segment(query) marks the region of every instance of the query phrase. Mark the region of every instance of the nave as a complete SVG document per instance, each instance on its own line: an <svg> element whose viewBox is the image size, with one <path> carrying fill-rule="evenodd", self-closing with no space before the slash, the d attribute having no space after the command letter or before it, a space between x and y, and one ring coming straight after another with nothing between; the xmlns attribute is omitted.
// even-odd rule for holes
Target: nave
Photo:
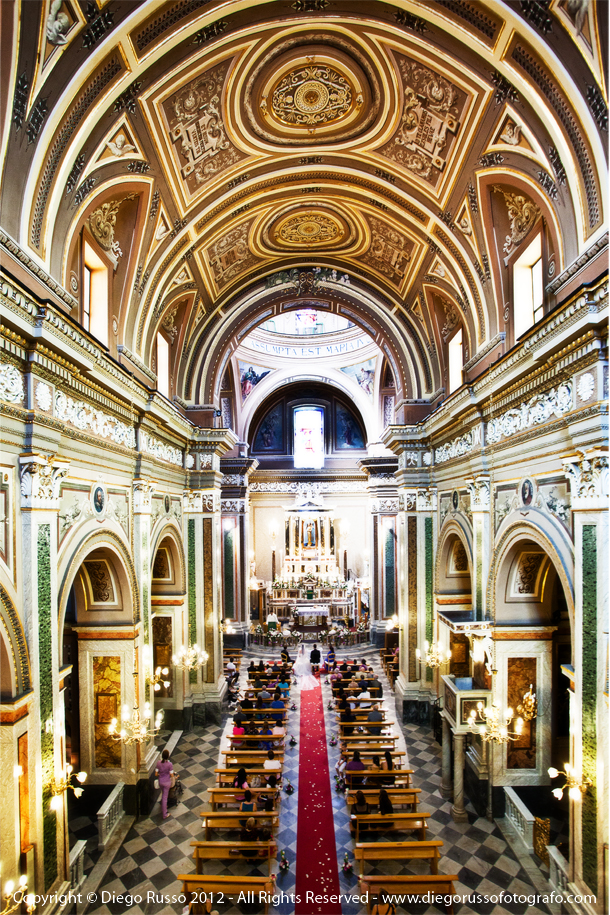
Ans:
<svg viewBox="0 0 610 915"><path fill-rule="evenodd" d="M451 802L440 797L441 749L428 725L399 724L394 712L394 697L376 649L358 646L337 651L337 661L365 657L381 682L387 719L394 721L393 730L397 735L396 750L405 752L401 768L413 770L410 783L419 791L417 812L428 812L426 840L442 840L439 874L457 874L453 893L466 897L480 894L475 904L456 904L456 915L525 912L525 903L503 902L502 906L480 902L481 895L494 896L501 892L531 896L544 889L541 870L537 879L534 858L516 856L499 827L478 816L467 803L468 823L455 823L451 816ZM182 904L162 905L161 896L179 895L183 887L178 875L195 874L192 842L203 839L201 812L210 810L208 789L217 784L215 769L222 765L222 750L227 748L234 712L225 705L221 726L198 727L182 736L171 757L185 789L169 819L163 822L158 800L149 816L133 824L97 892L100 900L101 893L141 895L143 901L127 907L124 901L90 907L89 915L118 915L128 910L131 915L162 915L182 912ZM292 682L288 710L276 855L272 866L276 879L274 894L294 895L301 867L310 875L311 860L300 857L297 837L300 790L304 780L299 768L303 753L300 724L302 695ZM313 906L299 911L319 915L340 911L345 915L365 915L367 907L344 898L358 894L359 863L354 858L355 843L350 831L350 815L344 794L336 791L334 775L341 745L330 746L331 736L338 737L337 711L328 707L332 689L322 674L321 685L334 825L336 878L343 898L341 908ZM255 864L242 860L205 861L201 868L204 874L267 877L267 861L263 858ZM430 873L429 861L389 861L366 863L365 876ZM279 651L254 646L243 654L240 669L240 688L246 685L246 668L252 658L279 659ZM364 837L366 842L416 841L417 833L376 833ZM397 908L397 912L433 913L444 909L420 903ZM269 909L270 915L293 915L295 904L287 901ZM221 915L254 912L254 907L220 905ZM531 915L556 911L542 904L526 907ZM286 873L279 873L280 852L284 851L290 867ZM346 852L354 870L350 877L343 874L342 866ZM324 890L311 878L309 889L319 894ZM238 833L223 832L221 837L236 842ZM294 787L294 794L285 793L288 782ZM297 745L290 747L290 736L297 738ZM320 822L329 814L320 810Z"/></svg>

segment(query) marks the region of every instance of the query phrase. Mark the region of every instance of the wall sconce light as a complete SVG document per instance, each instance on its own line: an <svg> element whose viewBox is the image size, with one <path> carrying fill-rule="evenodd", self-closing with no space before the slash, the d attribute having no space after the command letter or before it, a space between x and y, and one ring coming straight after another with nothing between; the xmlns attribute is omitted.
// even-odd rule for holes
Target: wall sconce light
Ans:
<svg viewBox="0 0 610 915"><path fill-rule="evenodd" d="M529 721L534 720L537 716L537 701L536 696L532 691L532 684L530 684L529 691L524 694L522 698L521 704L517 706L517 712L524 720Z"/></svg>
<svg viewBox="0 0 610 915"><path fill-rule="evenodd" d="M395 614L386 620L386 630L389 632L400 628L399 625L399 619L397 614Z"/></svg>
<svg viewBox="0 0 610 915"><path fill-rule="evenodd" d="M154 675L150 675L146 678L155 691L160 691L162 685L167 689L170 685L170 681L163 678L169 675L169 668L165 667L164 668L158 667L155 670Z"/></svg>
<svg viewBox="0 0 610 915"><path fill-rule="evenodd" d="M565 762L564 767L564 771L560 771L552 767L548 769L548 774L553 779L563 775L566 781L563 787L553 789L552 794L559 800L561 799L565 790L568 789L569 798L574 801L580 801L587 790L593 783L590 778L578 776L569 764Z"/></svg>
<svg viewBox="0 0 610 915"><path fill-rule="evenodd" d="M8 881L5 886L4 907L1 911L0 915L11 915L19 909L25 901L28 915L34 912L36 907L34 894L26 895L27 885L27 875L21 875L18 888L15 890L14 881Z"/></svg>
<svg viewBox="0 0 610 915"><path fill-rule="evenodd" d="M84 783L87 777L87 773L83 771L73 774L73 768L69 763L66 767L64 775L60 782L54 782L52 789L53 796L50 803L50 809L57 811L61 810L63 794L70 788L74 793L75 797L79 798L83 792L83 788L72 784L72 779L76 778L80 784Z"/></svg>

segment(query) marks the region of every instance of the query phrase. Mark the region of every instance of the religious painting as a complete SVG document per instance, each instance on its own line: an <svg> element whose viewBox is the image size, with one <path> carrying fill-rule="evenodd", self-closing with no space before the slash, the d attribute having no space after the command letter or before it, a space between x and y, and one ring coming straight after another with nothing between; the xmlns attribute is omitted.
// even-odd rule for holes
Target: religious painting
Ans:
<svg viewBox="0 0 610 915"><path fill-rule="evenodd" d="M303 407L294 409L294 468L320 468L324 466L325 445L324 440L324 410L320 407Z"/></svg>
<svg viewBox="0 0 610 915"><path fill-rule="evenodd" d="M169 514L171 505L169 495L165 495L164 500L164 509L166 514Z"/></svg>
<svg viewBox="0 0 610 915"><path fill-rule="evenodd" d="M243 403L256 385L273 370L265 367L251 365L240 361L239 366L240 384Z"/></svg>
<svg viewBox="0 0 610 915"><path fill-rule="evenodd" d="M354 448L359 449L365 449L365 441L362 429L355 417L348 409L336 401L335 406L336 436L336 448L341 450Z"/></svg>
<svg viewBox="0 0 610 915"><path fill-rule="evenodd" d="M270 410L268 412L263 419L256 434L254 442L253 450L258 453L283 453L284 449L284 414L283 403L279 403Z"/></svg>
<svg viewBox="0 0 610 915"><path fill-rule="evenodd" d="M108 693L98 693L96 696L96 724L110 724L113 719L117 717L117 695Z"/></svg>
<svg viewBox="0 0 610 915"><path fill-rule="evenodd" d="M341 367L341 371L357 383L368 396L372 399L374 390L374 386L376 365L376 357L366 361L352 365Z"/></svg>

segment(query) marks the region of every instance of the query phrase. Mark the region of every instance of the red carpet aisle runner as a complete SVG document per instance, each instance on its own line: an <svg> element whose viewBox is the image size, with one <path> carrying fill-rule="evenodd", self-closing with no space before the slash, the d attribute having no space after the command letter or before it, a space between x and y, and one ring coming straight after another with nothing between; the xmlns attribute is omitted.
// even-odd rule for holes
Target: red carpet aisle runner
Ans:
<svg viewBox="0 0 610 915"><path fill-rule="evenodd" d="M295 907L295 915L341 915L340 892L331 792L321 687L319 685L313 690L301 692L297 841L295 895L300 898ZM321 899L312 900L312 893ZM333 895L337 902L328 901Z"/></svg>

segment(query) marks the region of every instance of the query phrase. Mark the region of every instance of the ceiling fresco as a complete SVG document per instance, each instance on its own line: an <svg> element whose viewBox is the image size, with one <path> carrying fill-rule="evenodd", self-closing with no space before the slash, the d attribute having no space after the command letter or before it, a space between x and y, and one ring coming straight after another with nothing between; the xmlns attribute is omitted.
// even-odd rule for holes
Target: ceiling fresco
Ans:
<svg viewBox="0 0 610 915"><path fill-rule="evenodd" d="M547 284L603 231L606 186L607 88L604 73L605 6L591 0L577 16L562 0L551 0L546 28L528 15L528 5L491 0L456 3L404 0L393 5L355 0L339 9L323 2L218 3L182 2L81 4L69 0L31 5L39 13L15 22L12 37L15 61L4 97L2 224L27 257L62 285L77 315L81 268L77 241L84 226L112 256L114 353L134 371L151 365L154 335L163 328L169 341L177 402L208 403L221 384L216 375L247 325L279 312L286 299L317 297L334 314L346 308L366 325L383 316L386 336L378 342L396 369L397 396L434 400L444 383L448 326L454 318L463 327L469 359L505 348L510 279L506 261L523 249L531 232L542 224L548 260ZM39 47L38 61L20 53L23 47Z"/></svg>

